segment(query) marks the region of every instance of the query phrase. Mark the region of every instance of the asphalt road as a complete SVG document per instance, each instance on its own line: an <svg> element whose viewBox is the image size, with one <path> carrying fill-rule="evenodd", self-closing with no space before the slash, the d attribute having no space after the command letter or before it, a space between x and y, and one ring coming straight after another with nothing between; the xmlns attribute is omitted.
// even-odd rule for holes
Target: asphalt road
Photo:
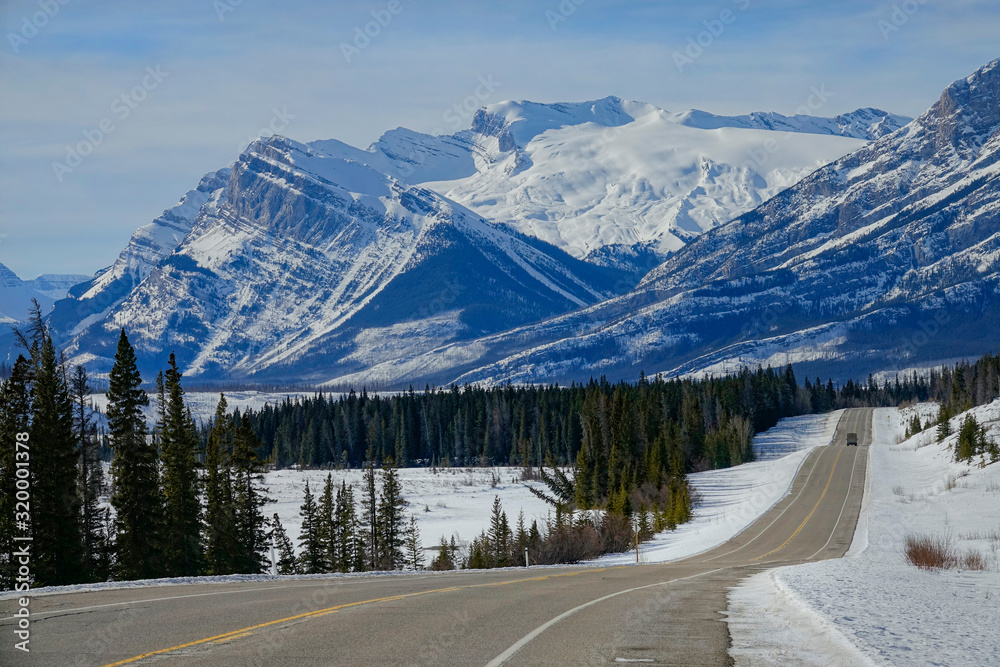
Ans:
<svg viewBox="0 0 1000 667"><path fill-rule="evenodd" d="M787 497L736 538L706 553L672 564L610 567L558 567L224 584L207 584L34 596L31 605L31 654L14 651L15 601L0 601L0 665L49 665L54 666L147 664L232 666L237 665L580 665L591 664L728 665L729 635L720 612L726 609L725 591L747 575L771 567L842 556L850 545L861 505L868 446L871 441L871 409L846 411L832 444L809 453ZM846 432L858 432L860 447L845 446Z"/></svg>

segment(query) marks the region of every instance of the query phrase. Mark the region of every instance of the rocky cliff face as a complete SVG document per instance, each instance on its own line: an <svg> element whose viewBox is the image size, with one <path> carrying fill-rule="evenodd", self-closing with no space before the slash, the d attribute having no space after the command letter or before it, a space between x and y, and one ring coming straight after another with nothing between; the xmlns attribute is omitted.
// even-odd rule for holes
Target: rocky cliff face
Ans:
<svg viewBox="0 0 1000 667"><path fill-rule="evenodd" d="M255 142L232 168L222 189L215 180L198 193L204 201L195 219L174 215L157 223L156 234L144 234L119 261L116 278L95 285L62 308L91 304L102 294L111 299L113 286L145 276L125 296L67 332L70 352L99 370L109 368L117 327L126 326L146 373L163 365L163 355L173 350L188 377L326 379L329 372L357 370L374 362L427 351L447 341L478 336L594 303L611 295L618 274L582 263L551 247L485 220L428 190L403 183L356 162L334 157L281 137ZM186 235L171 249L170 231L188 225Z"/></svg>

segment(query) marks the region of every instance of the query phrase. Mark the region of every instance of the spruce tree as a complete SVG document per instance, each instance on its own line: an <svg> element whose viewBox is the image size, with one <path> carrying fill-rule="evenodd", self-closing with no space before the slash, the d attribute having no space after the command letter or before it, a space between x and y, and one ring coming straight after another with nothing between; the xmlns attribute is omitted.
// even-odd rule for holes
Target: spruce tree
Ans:
<svg viewBox="0 0 1000 667"><path fill-rule="evenodd" d="M317 530L322 547L323 557L323 571L328 572L335 570L337 558L336 523L336 501L333 489L332 474L328 473L325 483L323 492L320 497L317 508Z"/></svg>
<svg viewBox="0 0 1000 667"><path fill-rule="evenodd" d="M300 571L306 574L323 573L323 549L318 530L318 511L316 502L307 481L305 486L304 499L299 512L302 519L299 541L301 550L298 560Z"/></svg>
<svg viewBox="0 0 1000 667"><path fill-rule="evenodd" d="M163 546L164 514L155 446L147 440L147 431L142 408L148 405L148 397L142 389L134 351L123 328L120 334L114 365L109 376L108 405L107 409L108 431L114 454L111 466L113 485L111 504L116 511L115 528L116 578L124 580L160 577L164 575Z"/></svg>
<svg viewBox="0 0 1000 667"><path fill-rule="evenodd" d="M502 508L499 496L495 496L493 506L489 531L487 535L490 549L489 557L490 567L507 567L511 565L511 547L512 537L507 517Z"/></svg>
<svg viewBox="0 0 1000 667"><path fill-rule="evenodd" d="M13 366L10 377L0 384L0 490L0 576L0 589L13 589L17 568L11 555L15 548L14 535L23 535L24 531L17 530L16 520L29 520L30 516L15 515L16 507L16 477L17 462L30 463L30 449L18 455L16 444L18 433L28 432L30 413L30 393L29 388L30 364L23 356L18 356Z"/></svg>
<svg viewBox="0 0 1000 667"><path fill-rule="evenodd" d="M442 535L438 549L438 554L433 560L431 564L431 569L437 571L454 570L456 566L455 558L454 539L453 536L451 546L444 536Z"/></svg>
<svg viewBox="0 0 1000 667"><path fill-rule="evenodd" d="M941 442L951 434L950 419L953 415L949 404L945 403L942 403L939 408L937 420L938 425L936 433L938 442Z"/></svg>
<svg viewBox="0 0 1000 667"><path fill-rule="evenodd" d="M405 568L411 570L419 570L424 569L424 557L423 548L421 544L419 529L415 517L411 514L405 533Z"/></svg>
<svg viewBox="0 0 1000 667"><path fill-rule="evenodd" d="M378 520L380 537L381 556L379 569L390 570L401 568L405 562L405 556L403 552L405 525L405 513L406 503L402 496L402 491L398 476L398 472L391 458L383 468L383 479L382 488L379 500L379 516Z"/></svg>
<svg viewBox="0 0 1000 667"><path fill-rule="evenodd" d="M52 340L46 335L43 341L32 384L31 472L32 494L31 498L33 567L37 585L60 585L85 581L84 546L78 478L76 441L73 426L73 408L63 366L57 360L57 354Z"/></svg>
<svg viewBox="0 0 1000 667"><path fill-rule="evenodd" d="M369 452L368 462L364 473L362 502L366 559L366 569L373 570L379 568L382 558L377 480L371 452Z"/></svg>
<svg viewBox="0 0 1000 667"><path fill-rule="evenodd" d="M93 417L94 410L89 397L91 389L87 372L84 366L77 366L71 383L74 417L74 427L79 449L79 476L78 483L80 488L84 545L84 562L88 581L102 581L107 579L109 564L106 559L108 536L105 532L104 512L99 508L99 501L104 482L103 468L100 456L100 446Z"/></svg>
<svg viewBox="0 0 1000 667"><path fill-rule="evenodd" d="M269 537L268 544L275 544L277 554L277 573L285 575L297 573L297 564L292 543L282 525L277 513L275 513L270 523L268 537Z"/></svg>
<svg viewBox="0 0 1000 667"><path fill-rule="evenodd" d="M165 527L167 572L171 576L193 576L201 573L204 563L204 554L201 539L201 505L199 499L199 481L196 467L197 429L184 403L184 393L180 383L182 375L177 367L175 356L172 352L169 357L168 368L163 377L163 387L166 393L166 406L160 406L161 421L158 425L162 465L162 481L166 523Z"/></svg>
<svg viewBox="0 0 1000 667"><path fill-rule="evenodd" d="M365 570L366 564L364 541L360 534L360 528L357 513L353 487L343 482L337 496L336 523L337 561L334 568L342 572Z"/></svg>
<svg viewBox="0 0 1000 667"><path fill-rule="evenodd" d="M237 573L254 574L262 571L269 546L266 537L265 521L262 511L263 506L270 500L263 485L263 467L256 454L263 445L253 432L248 418L244 414L234 435L232 458L232 472L233 502L235 510L236 543L237 547L235 569Z"/></svg>
<svg viewBox="0 0 1000 667"><path fill-rule="evenodd" d="M235 572L235 555L238 549L230 461L233 439L233 427L227 412L228 405L224 394L220 394L220 398L208 437L205 455L205 552L206 570L208 574L223 575Z"/></svg>

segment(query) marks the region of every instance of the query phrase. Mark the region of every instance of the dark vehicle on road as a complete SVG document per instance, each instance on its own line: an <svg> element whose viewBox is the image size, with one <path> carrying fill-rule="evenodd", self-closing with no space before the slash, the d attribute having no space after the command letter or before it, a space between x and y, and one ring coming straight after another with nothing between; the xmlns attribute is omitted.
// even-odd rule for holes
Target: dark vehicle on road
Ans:
<svg viewBox="0 0 1000 667"><path fill-rule="evenodd" d="M856 433L848 433L846 437L846 442L847 446L858 446L858 437Z"/></svg>

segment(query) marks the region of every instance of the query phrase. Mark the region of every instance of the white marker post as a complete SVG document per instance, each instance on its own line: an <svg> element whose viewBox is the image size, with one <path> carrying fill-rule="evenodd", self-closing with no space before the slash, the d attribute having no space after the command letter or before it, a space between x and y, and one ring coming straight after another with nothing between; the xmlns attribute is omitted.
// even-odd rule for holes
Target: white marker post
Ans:
<svg viewBox="0 0 1000 667"><path fill-rule="evenodd" d="M528 552L528 548L526 545L525 550L525 564L526 568L529 568L530 566Z"/></svg>

